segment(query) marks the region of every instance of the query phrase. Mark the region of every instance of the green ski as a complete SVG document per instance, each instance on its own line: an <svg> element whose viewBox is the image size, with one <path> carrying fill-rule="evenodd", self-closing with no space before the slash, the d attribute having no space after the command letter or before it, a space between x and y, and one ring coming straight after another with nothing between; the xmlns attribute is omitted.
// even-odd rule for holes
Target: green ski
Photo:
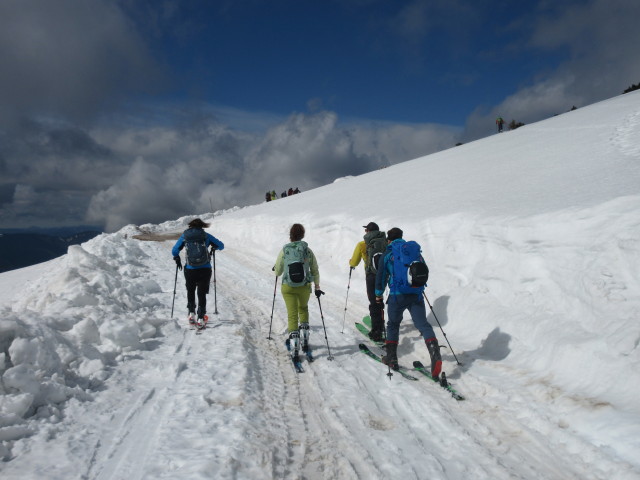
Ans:
<svg viewBox="0 0 640 480"><path fill-rule="evenodd" d="M381 357L374 353L365 345L361 343L359 345L360 351L361 351L368 356L382 364L382 361ZM405 378L409 380L417 381L417 378L407 373L407 369L401 366L397 372ZM396 369L391 371L396 372Z"/></svg>
<svg viewBox="0 0 640 480"><path fill-rule="evenodd" d="M460 394L455 390L451 386L446 380L446 376L444 372L441 373L441 380L432 377L430 373L423 364L419 361L414 361L413 364L414 368L425 376L429 379L443 388L449 391L452 396L457 400L460 401L466 398Z"/></svg>

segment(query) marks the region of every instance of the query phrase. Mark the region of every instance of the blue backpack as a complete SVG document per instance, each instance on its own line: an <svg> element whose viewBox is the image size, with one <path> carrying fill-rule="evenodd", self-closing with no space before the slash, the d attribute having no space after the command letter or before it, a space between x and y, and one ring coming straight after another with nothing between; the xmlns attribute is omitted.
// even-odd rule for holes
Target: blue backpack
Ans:
<svg viewBox="0 0 640 480"><path fill-rule="evenodd" d="M393 264L393 277L392 275L393 288L397 293L406 294L421 294L423 288L427 283L429 272L428 268L421 254L421 249L419 244L414 241L408 241L406 242L395 242L391 244L391 248Z"/></svg>
<svg viewBox="0 0 640 480"><path fill-rule="evenodd" d="M206 244L206 232L202 229L196 228L192 228L185 231L183 234L185 242L186 260L187 265L195 267L202 266L208 264L210 261L209 255Z"/></svg>

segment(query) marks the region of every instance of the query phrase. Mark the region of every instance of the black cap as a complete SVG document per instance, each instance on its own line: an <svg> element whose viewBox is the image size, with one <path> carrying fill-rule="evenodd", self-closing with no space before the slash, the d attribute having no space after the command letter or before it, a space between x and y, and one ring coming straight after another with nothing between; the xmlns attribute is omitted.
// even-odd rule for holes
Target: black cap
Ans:
<svg viewBox="0 0 640 480"><path fill-rule="evenodd" d="M392 241L394 240L403 238L403 231L399 228L398 227L394 227L387 232L387 240Z"/></svg>
<svg viewBox="0 0 640 480"><path fill-rule="evenodd" d="M373 222L370 222L365 226L362 227L370 231L379 231L379 228L377 224Z"/></svg>

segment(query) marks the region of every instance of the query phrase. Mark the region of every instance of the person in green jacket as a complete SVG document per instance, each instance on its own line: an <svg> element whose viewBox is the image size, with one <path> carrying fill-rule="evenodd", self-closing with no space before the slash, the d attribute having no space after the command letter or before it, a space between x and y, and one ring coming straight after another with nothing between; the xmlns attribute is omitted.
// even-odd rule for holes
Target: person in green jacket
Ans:
<svg viewBox="0 0 640 480"><path fill-rule="evenodd" d="M320 290L320 276L317 261L313 252L303 240L305 233L303 225L297 223L291 226L289 234L290 242L283 246L277 258L274 270L276 276L283 276L281 288L281 292L287 309L289 337L287 341L290 347L291 354L295 361L301 347L303 352L308 351L309 333L309 320L308 303L311 293L311 282L315 287L315 294L318 298L325 293Z"/></svg>

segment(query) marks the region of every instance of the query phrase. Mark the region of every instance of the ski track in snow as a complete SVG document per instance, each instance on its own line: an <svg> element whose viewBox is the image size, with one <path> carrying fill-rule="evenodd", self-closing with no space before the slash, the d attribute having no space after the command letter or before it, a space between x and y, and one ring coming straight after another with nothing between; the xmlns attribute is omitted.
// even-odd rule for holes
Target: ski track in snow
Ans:
<svg viewBox="0 0 640 480"><path fill-rule="evenodd" d="M327 361L327 348L315 298L311 297L310 310L315 363L305 362L305 374L296 374L284 347L285 309L277 288L271 340L267 339L275 278L252 255L230 249L219 254L217 264L218 315L213 314L214 288L209 294L209 327L199 336L184 321L184 278L179 274L174 320L168 319L172 297L163 293L165 322L162 336L146 341L147 348L119 365L95 400L70 407L65 421L72 423L89 417L95 420L82 435L57 433L65 459L57 469L35 468L42 478L70 478L70 472L82 479L218 478L349 479L374 478L581 479L629 478L635 478L631 465L621 471L620 463L570 427L572 421L563 419L564 412L574 412L577 404L600 411L613 407L587 398L569 397L536 375L488 359L474 358L470 352L459 352L460 360L474 364L472 373L467 366L455 367L453 355L443 353L449 377L468 400L456 403L447 392L426 381L408 382L396 374L389 381L385 368L358 352L357 344L365 339L352 328L354 312L363 306L350 305L344 334L340 334L345 300L339 296L323 296L323 310L334 361ZM173 292L169 244L150 243L144 246L151 250L146 266L165 292ZM404 320L401 333L403 353L400 363L407 364L425 357L411 321ZM20 478L10 467L2 478ZM341 285L330 285L331 291L341 291ZM506 241L488 237L489 243Z"/></svg>
<svg viewBox="0 0 640 480"><path fill-rule="evenodd" d="M384 368L357 352L358 333L347 328L342 336L339 332L342 316L329 313L342 311L341 299L322 300L334 362L328 362L322 327L311 300L312 340L316 361L296 375L284 347L284 310L278 290L271 340L267 339L273 288L249 289L250 285L272 285L273 277L251 269L252 259L248 255L232 251L220 253L217 263L218 315L210 314L209 327L200 336L188 328L182 314L184 299L183 284L176 298L176 320L167 321L155 348L129 360L116 371L106 391L98 393L96 401L83 405L96 421L82 438L70 440L69 451L79 455L78 463L87 462L81 479L203 478L468 478L485 479L531 478L564 479L605 478L617 467L600 451L563 426L560 416L546 403L557 394L552 387L535 381L528 385L526 372L509 371L494 362L476 362L478 373L461 375L455 368L449 375L468 399L458 404L443 390L425 381L409 382L396 375L389 381ZM163 291L172 291L171 279L165 274L172 268L169 261L154 273L164 278ZM109 396L111 391L125 395L115 411L113 399L100 400L102 395ZM159 259L167 254L167 244L155 246ZM226 442L213 445L208 439L213 434ZM453 366L453 358L445 353L447 367ZM141 376L138 363L144 361L147 366ZM213 306L213 289L209 297L209 312ZM533 402L530 395L539 396L543 402ZM509 401L494 399L507 396Z"/></svg>

